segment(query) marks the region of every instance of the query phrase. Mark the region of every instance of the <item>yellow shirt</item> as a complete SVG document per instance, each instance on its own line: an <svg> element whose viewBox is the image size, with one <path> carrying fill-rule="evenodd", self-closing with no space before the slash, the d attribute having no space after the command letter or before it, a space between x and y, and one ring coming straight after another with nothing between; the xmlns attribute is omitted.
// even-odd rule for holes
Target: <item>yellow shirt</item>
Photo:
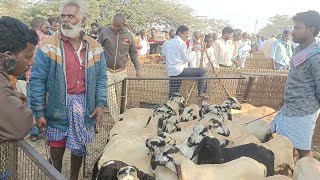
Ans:
<svg viewBox="0 0 320 180"><path fill-rule="evenodd" d="M213 47L215 55L215 59L217 60L220 65L228 66L232 66L232 62L231 60L233 56L234 52L234 46L232 40L229 40L225 41L224 39L220 38L214 42Z"/></svg>

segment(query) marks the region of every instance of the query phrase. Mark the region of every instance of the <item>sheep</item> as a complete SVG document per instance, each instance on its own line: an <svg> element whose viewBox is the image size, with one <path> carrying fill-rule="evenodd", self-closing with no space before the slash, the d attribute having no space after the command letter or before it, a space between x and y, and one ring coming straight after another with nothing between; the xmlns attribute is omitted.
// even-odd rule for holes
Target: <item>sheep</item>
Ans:
<svg viewBox="0 0 320 180"><path fill-rule="evenodd" d="M294 171L293 178L293 180L318 180L320 177L320 162L313 158L309 157L304 157L297 161Z"/></svg>
<svg viewBox="0 0 320 180"><path fill-rule="evenodd" d="M98 161L99 161L101 157L100 157L96 163L95 163L93 172L92 176L92 180L118 180L118 178L122 179L123 172L120 171L122 170L129 169L133 168L135 170L136 178L143 180L155 180L155 178L153 176L146 174L135 167L133 166L127 166L129 165L121 161L113 160L108 161L102 164L102 165L99 171L98 168Z"/></svg>
<svg viewBox="0 0 320 180"><path fill-rule="evenodd" d="M144 135L138 136L124 136L118 135L113 137L112 137L110 141L106 146L100 159L98 165L98 169L100 169L102 165L103 164L108 161L113 160L117 160L136 167L143 172L148 174L152 174L152 172L149 165L150 163L151 158L152 157L148 156L149 151L145 144L148 137L149 136L142 136Z"/></svg>
<svg viewBox="0 0 320 180"><path fill-rule="evenodd" d="M119 116L119 120L113 127L110 131L110 137L111 137L115 134L126 136L127 135L133 135L138 133L145 129L145 123L146 123L145 119L152 115L153 111L154 110L142 108L133 108L126 111L122 114ZM148 127L152 129L152 131L156 133L156 122L152 122L153 124ZM158 115L158 117L163 117L162 116L160 112L156 115Z"/></svg>
<svg viewBox="0 0 320 180"><path fill-rule="evenodd" d="M260 142L260 140L258 138L251 134L244 134L239 137L232 139L233 145L233 146L237 146L251 143L259 144Z"/></svg>
<svg viewBox="0 0 320 180"><path fill-rule="evenodd" d="M276 174L289 175L290 175L290 172L282 172L284 173L280 172L287 169L292 172L294 168L293 150L294 148L293 143L286 137L280 135L274 134L273 133L273 137L270 141L263 143L258 144L270 150L274 153L275 157L275 162L274 167L275 165L274 171L275 169Z"/></svg>
<svg viewBox="0 0 320 180"><path fill-rule="evenodd" d="M208 113L213 112L215 108L216 109L219 109L220 113L221 114L223 115L223 119L232 121L233 117L232 119L231 109L234 109L241 110L241 105L238 100L234 97L228 97L223 103L219 105L211 104L213 105L202 104L199 114L200 114L200 117L202 117Z"/></svg>
<svg viewBox="0 0 320 180"><path fill-rule="evenodd" d="M200 107L198 105L192 104L190 105L184 109L184 110L181 115L181 119L180 122L186 122L195 120L200 118L199 111L200 113Z"/></svg>
<svg viewBox="0 0 320 180"><path fill-rule="evenodd" d="M152 116L155 117L158 113L159 111L162 112L169 112L166 114L170 116L169 117L167 116L161 117L164 118L168 118L173 115L181 115L183 111L183 110L186 106L185 103L185 99L181 94L175 93L173 95L166 104L164 104L161 106L155 109L153 114L154 115L150 116L147 122L145 127L147 127L150 122L152 118Z"/></svg>
<svg viewBox="0 0 320 180"><path fill-rule="evenodd" d="M286 176L280 175L276 175L274 176L270 176L263 179L264 180L292 180L292 179Z"/></svg>
<svg viewBox="0 0 320 180"><path fill-rule="evenodd" d="M172 116L166 121L166 125L165 123L163 130L162 128L158 128L158 133L163 132L165 132L171 134L178 131L181 131L181 127L179 123L179 121L180 117L176 116ZM159 130L161 129L162 131ZM163 124L162 125L163 127Z"/></svg>
<svg viewBox="0 0 320 180"><path fill-rule="evenodd" d="M274 118L276 115L275 110L269 107L263 106L262 107L258 107L251 110L247 112L241 113L233 114L233 120L234 118L236 122L241 121L240 123L245 123L249 121L263 117L263 119L267 121L272 122ZM268 114L270 116L267 116Z"/></svg>
<svg viewBox="0 0 320 180"><path fill-rule="evenodd" d="M138 176L137 172L135 168L131 166L126 166L124 167L123 167L118 171L117 176L118 180L141 180L138 177Z"/></svg>
<svg viewBox="0 0 320 180"><path fill-rule="evenodd" d="M232 109L231 112L233 115L239 113L244 113L252 110L256 108L256 107L252 105L247 103L243 103L242 105L241 103L241 108L242 106L241 110Z"/></svg>
<svg viewBox="0 0 320 180"><path fill-rule="evenodd" d="M194 162L197 162L197 157L192 158L192 156L197 146L205 136L208 136L204 133L209 133L209 130L213 129L219 132L221 131L224 132L224 131L228 132L228 130L224 130L222 126L221 128L221 123L217 121L212 121L212 124L207 127L206 127L202 125L196 125L193 129L193 131L189 138L183 143L180 145L178 147L184 155L188 158L192 160L193 159ZM224 134L227 136L228 134L229 133Z"/></svg>
<svg viewBox="0 0 320 180"><path fill-rule="evenodd" d="M154 108L153 114L149 117L145 126L146 127L148 126L152 118L152 117L157 120L158 120L158 127L160 122L159 121L160 120L164 121L165 120L173 115L175 115L176 114L173 108L170 108L172 107L166 104L165 104L163 105L162 106L155 109Z"/></svg>
<svg viewBox="0 0 320 180"><path fill-rule="evenodd" d="M271 176L274 175L274 160L275 158L273 152L269 150L262 146L257 145L252 143L238 146L230 148L224 148L225 144L221 144L221 142L216 138L205 136L197 146L193 154L191 160L196 156L198 156L197 164L220 164L231 161L237 159L241 157L248 157L254 159L259 162L263 164L267 167L267 176Z"/></svg>
<svg viewBox="0 0 320 180"><path fill-rule="evenodd" d="M183 155L177 147L171 146L166 146L161 152L153 156L151 163L153 172L159 164L166 167L177 175L179 179L188 180L200 180L217 179L230 180L241 179L252 180L261 179L266 176L266 167L262 164L250 158L244 157L234 160L224 164L196 165L189 159ZM155 173L162 173L159 175L154 175L157 177L161 177L162 174L169 174L158 171ZM162 176L161 180L164 179L171 179L166 177Z"/></svg>
<svg viewBox="0 0 320 180"><path fill-rule="evenodd" d="M145 144L149 151L148 155L150 155L157 154L160 150L162 148L167 144L176 145L176 140L173 138L169 136L170 135L164 132L163 132L159 134L158 135L158 136L153 138L149 138L147 139Z"/></svg>

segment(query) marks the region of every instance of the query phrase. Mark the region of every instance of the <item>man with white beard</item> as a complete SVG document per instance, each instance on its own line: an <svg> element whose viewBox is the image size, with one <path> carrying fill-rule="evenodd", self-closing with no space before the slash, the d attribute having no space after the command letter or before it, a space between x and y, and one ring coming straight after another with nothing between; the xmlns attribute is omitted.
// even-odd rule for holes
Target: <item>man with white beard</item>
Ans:
<svg viewBox="0 0 320 180"><path fill-rule="evenodd" d="M85 3L81 0L66 0L61 7L61 18L62 22L61 33L53 35L46 39L40 46L36 54L31 76L31 107L36 117L37 127L43 131L46 127L46 138L50 151L52 163L57 170L61 172L63 155L66 147L71 150L71 172L70 179L77 180L83 157L87 154L86 144L93 142L94 134L94 127L96 124L101 127L103 123L103 109L106 105L106 85L107 81L106 70L106 62L104 58L103 49L95 40L84 33L83 31L88 13L88 9ZM48 100L46 105L46 94L48 94Z"/></svg>

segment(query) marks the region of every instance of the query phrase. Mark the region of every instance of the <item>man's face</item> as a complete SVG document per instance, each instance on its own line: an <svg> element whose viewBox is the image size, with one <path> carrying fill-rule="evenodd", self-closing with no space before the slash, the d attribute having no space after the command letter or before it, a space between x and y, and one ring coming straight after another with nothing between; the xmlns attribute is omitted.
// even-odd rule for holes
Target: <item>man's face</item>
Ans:
<svg viewBox="0 0 320 180"><path fill-rule="evenodd" d="M196 41L200 41L199 40L201 36L200 34L194 34L194 38Z"/></svg>
<svg viewBox="0 0 320 180"><path fill-rule="evenodd" d="M28 42L26 48L22 50L19 54L15 55L11 55L15 57L11 57L14 58L15 58L17 62L14 69L12 71L8 72L11 75L15 76L19 76L25 73L29 70L30 66L34 65L33 64L33 59L35 47L33 44L29 43Z"/></svg>
<svg viewBox="0 0 320 180"><path fill-rule="evenodd" d="M226 33L224 36L225 41L226 40L228 40L232 39L233 35L233 33Z"/></svg>
<svg viewBox="0 0 320 180"><path fill-rule="evenodd" d="M94 26L91 26L91 31L93 34L97 34L98 27Z"/></svg>
<svg viewBox="0 0 320 180"><path fill-rule="evenodd" d="M239 33L234 36L234 41L237 41L241 40L242 36L241 33Z"/></svg>
<svg viewBox="0 0 320 180"><path fill-rule="evenodd" d="M302 43L306 41L306 40L309 36L313 36L313 30L312 32L311 28L307 28L304 23L300 22L295 22L295 24L294 24L292 33L293 41L296 43Z"/></svg>
<svg viewBox="0 0 320 180"><path fill-rule="evenodd" d="M287 42L288 40L289 42L290 34L283 34L282 37L283 40Z"/></svg>
<svg viewBox="0 0 320 180"><path fill-rule="evenodd" d="M187 31L183 33L180 32L179 34L180 38L184 41L188 41L187 40L189 36L189 31Z"/></svg>
<svg viewBox="0 0 320 180"><path fill-rule="evenodd" d="M154 37L156 35L157 31L154 29L152 29L151 32L152 37Z"/></svg>
<svg viewBox="0 0 320 180"><path fill-rule="evenodd" d="M80 23L81 23L81 15L79 11L76 7L72 6L66 6L66 8L65 6L61 15L62 21L62 27L65 24L70 24L74 26Z"/></svg>
<svg viewBox="0 0 320 180"><path fill-rule="evenodd" d="M58 22L52 22L51 26L50 27L51 31L56 32L60 29L60 23Z"/></svg>
<svg viewBox="0 0 320 180"><path fill-rule="evenodd" d="M169 33L165 33L165 38L166 40L170 40L170 36Z"/></svg>
<svg viewBox="0 0 320 180"><path fill-rule="evenodd" d="M208 41L206 43L206 48L210 48L211 47L213 43L213 39L208 39Z"/></svg>
<svg viewBox="0 0 320 180"><path fill-rule="evenodd" d="M72 6L65 6L61 15L62 21L61 32L67 37L71 38L75 38L79 37L82 30L82 26L84 25L84 19L83 21L80 13L76 7Z"/></svg>
<svg viewBox="0 0 320 180"><path fill-rule="evenodd" d="M125 22L124 22L120 20L114 20L112 25L113 27L113 31L116 33L120 33L125 27Z"/></svg>
<svg viewBox="0 0 320 180"><path fill-rule="evenodd" d="M43 23L40 27L40 31L45 34L47 34L50 27L50 24L47 22Z"/></svg>

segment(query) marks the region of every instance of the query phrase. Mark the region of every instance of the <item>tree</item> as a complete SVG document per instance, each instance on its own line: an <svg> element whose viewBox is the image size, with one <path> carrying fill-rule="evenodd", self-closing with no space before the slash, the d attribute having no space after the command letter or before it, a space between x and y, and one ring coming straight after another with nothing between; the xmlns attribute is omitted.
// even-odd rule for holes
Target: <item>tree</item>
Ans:
<svg viewBox="0 0 320 180"><path fill-rule="evenodd" d="M259 34L263 35L267 37L269 37L276 34L282 34L282 31L287 29L290 30L292 29L293 24L292 17L288 15L278 15L278 14L270 18L269 19L270 23L268 23L265 27L260 30Z"/></svg>
<svg viewBox="0 0 320 180"><path fill-rule="evenodd" d="M122 12L126 17L127 21L127 25L129 29L139 30L143 28L149 29L153 27L160 29L167 29L176 28L180 25L187 25L190 30L197 30L205 32L218 32L229 23L227 21L212 19L205 17L201 17L195 16L194 10L190 7L184 4L182 0L85 0L89 6L90 16L87 20L87 25L95 22L103 26L108 26L112 21L113 16L118 12ZM16 1L8 0L0 0L2 6L0 8L0 15L7 15L15 17L23 21L24 23L29 24L34 17L41 17L46 19L52 16L60 16L59 7L62 0L14 0Z"/></svg>

